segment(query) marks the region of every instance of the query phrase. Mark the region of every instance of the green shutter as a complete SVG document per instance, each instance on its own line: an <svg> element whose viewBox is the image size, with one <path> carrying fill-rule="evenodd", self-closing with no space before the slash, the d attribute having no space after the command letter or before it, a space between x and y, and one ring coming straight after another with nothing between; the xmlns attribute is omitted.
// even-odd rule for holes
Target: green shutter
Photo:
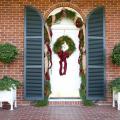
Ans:
<svg viewBox="0 0 120 120"><path fill-rule="evenodd" d="M36 10L29 6L25 8L25 30L24 37L25 35L24 44L24 73L25 85L24 87L25 99L30 100L38 100L43 99L44 95L44 53L43 55L44 45L43 38L44 38L43 34L44 30L43 24L43 20L41 16Z"/></svg>
<svg viewBox="0 0 120 120"><path fill-rule="evenodd" d="M87 46L86 44L87 52L87 99L94 100L100 100L104 99L105 95L105 53L104 49L105 43L105 33L104 14L104 9L101 7L99 7L89 14L87 21L86 32L86 40Z"/></svg>

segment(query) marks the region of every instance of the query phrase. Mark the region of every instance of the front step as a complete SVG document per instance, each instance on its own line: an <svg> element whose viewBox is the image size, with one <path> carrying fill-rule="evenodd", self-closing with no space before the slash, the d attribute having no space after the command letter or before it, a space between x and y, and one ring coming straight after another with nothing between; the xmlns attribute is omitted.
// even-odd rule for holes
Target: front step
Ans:
<svg viewBox="0 0 120 120"><path fill-rule="evenodd" d="M81 105L81 100L79 99L49 99L49 106L77 106Z"/></svg>

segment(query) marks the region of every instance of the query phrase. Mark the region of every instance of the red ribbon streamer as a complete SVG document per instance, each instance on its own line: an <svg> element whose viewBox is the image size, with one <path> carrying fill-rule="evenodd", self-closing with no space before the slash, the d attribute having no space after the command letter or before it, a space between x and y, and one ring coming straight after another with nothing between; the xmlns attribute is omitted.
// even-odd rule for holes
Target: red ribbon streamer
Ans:
<svg viewBox="0 0 120 120"><path fill-rule="evenodd" d="M46 73L45 74L45 78L46 80L50 80L49 70L52 66L52 51L49 45L50 44L46 42L47 50L48 48L48 53L50 57L50 67L48 64L48 69Z"/></svg>
<svg viewBox="0 0 120 120"><path fill-rule="evenodd" d="M60 65L59 74L61 75L65 75L67 70L67 62L66 58L70 57L69 56L68 52L65 52L61 50L62 51L58 52L58 55L60 59L59 63ZM64 68L64 71L62 73L62 68ZM64 67L63 65L64 62Z"/></svg>
<svg viewBox="0 0 120 120"><path fill-rule="evenodd" d="M50 66L48 68L50 69L52 66L52 51L49 45L50 44L46 44L50 57Z"/></svg>
<svg viewBox="0 0 120 120"><path fill-rule="evenodd" d="M50 80L50 77L49 72L48 70L45 74L45 80Z"/></svg>

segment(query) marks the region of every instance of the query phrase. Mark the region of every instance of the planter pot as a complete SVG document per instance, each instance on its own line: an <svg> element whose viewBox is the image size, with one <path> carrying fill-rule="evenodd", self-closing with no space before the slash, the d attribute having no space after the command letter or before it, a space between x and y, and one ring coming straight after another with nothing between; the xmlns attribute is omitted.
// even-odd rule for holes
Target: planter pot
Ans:
<svg viewBox="0 0 120 120"><path fill-rule="evenodd" d="M115 102L117 102L117 109L120 110L120 92L117 92L113 90L113 107L115 107Z"/></svg>
<svg viewBox="0 0 120 120"><path fill-rule="evenodd" d="M0 107L2 107L2 102L8 102L11 106L10 110L13 110L13 104L16 108L17 107L16 96L16 89L11 88L10 91L5 90L1 91L0 92Z"/></svg>

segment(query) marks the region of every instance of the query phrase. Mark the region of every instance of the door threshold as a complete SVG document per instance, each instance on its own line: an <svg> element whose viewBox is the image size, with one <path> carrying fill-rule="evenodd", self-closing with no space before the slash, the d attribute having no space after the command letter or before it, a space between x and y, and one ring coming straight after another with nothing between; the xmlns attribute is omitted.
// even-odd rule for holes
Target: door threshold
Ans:
<svg viewBox="0 0 120 120"><path fill-rule="evenodd" d="M77 98L56 98L52 99L54 98L49 98L49 106L80 106L81 105L81 101L83 101L79 98L75 99Z"/></svg>
<svg viewBox="0 0 120 120"><path fill-rule="evenodd" d="M49 98L49 101L83 101L79 98Z"/></svg>

